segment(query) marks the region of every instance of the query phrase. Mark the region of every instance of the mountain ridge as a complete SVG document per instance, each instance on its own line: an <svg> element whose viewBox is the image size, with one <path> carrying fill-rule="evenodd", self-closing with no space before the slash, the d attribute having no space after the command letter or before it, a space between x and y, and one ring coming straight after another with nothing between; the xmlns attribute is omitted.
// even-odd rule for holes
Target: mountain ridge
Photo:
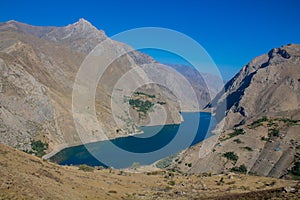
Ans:
<svg viewBox="0 0 300 200"><path fill-rule="evenodd" d="M59 27L51 26L34 26L27 24L15 21L10 21L2 23L2 29L10 29L15 31L19 31L25 34L29 34L37 37L43 39L47 40L51 42L57 42L63 44L68 45L72 48L84 53L88 53L96 46L94 45L99 43L107 38L103 30L99 30L86 20L81 17L76 23L70 24L66 26Z"/></svg>

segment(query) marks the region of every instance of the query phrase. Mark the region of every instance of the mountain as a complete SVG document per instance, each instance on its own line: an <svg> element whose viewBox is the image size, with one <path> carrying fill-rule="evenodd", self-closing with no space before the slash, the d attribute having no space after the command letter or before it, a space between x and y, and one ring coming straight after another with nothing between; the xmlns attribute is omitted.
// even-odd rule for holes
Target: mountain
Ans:
<svg viewBox="0 0 300 200"><path fill-rule="evenodd" d="M182 163L192 163L191 169L183 165L179 165L184 171L195 172L211 171L222 172L239 169L240 166L244 165L249 173L266 176L279 177L289 177L297 173L296 171L299 164L299 157L298 159L300 137L299 133L300 107L300 45L291 44L278 48L274 48L269 52L256 58L242 68L239 73L226 84L223 91L218 94L208 105L207 107L212 109L217 120L218 124L214 131L215 135L210 138L206 141L191 148L182 155Z"/></svg>
<svg viewBox="0 0 300 200"><path fill-rule="evenodd" d="M210 101L206 98L198 104L197 99L190 95L186 78L178 78L177 72L170 67L158 63L151 57L138 51L123 43L112 40L86 20L81 19L77 22L63 27L43 27L30 25L11 20L0 24L0 122L0 142L27 151L32 151L32 141L41 141L49 145L47 152L56 151L68 146L111 138L123 137L138 132L141 125L175 124L181 123L180 111L197 111ZM77 96L73 96L75 80L82 63L90 58L89 53L97 46L99 51L92 51L102 55L103 60L95 66L94 71L89 71L91 76L96 75L102 70L103 75L97 84L95 99L85 99L85 92L89 91L82 81L78 86L83 88ZM121 52L128 52L108 65L106 70L102 62L111 59ZM95 102L96 121L101 125L102 130L92 122L93 117L91 113L93 106L90 102ZM209 87L199 86L194 90L198 93L208 94ZM75 113L73 111L72 102L83 101ZM84 134L78 135L73 119L81 123L76 127L84 131ZM126 87L130 87L139 86L133 94L128 93ZM117 99L112 97L113 90L124 94ZM151 80L154 84L144 85L145 80ZM125 77L133 71L134 78ZM118 84L120 80L128 81L124 84ZM90 77L86 77L88 82Z"/></svg>
<svg viewBox="0 0 300 200"><path fill-rule="evenodd" d="M199 104L204 106L205 105L213 99L216 95L222 88L224 84L223 83L221 79L217 76L212 74L200 72L196 69L193 67L185 65L171 64L165 64L173 68L180 73L189 81L195 92L198 98ZM209 82L205 82L205 80L209 80Z"/></svg>
<svg viewBox="0 0 300 200"><path fill-rule="evenodd" d="M230 121L226 121L226 127L231 128L240 124L243 124L245 120L249 120L256 117L267 115L292 117L293 115L297 115L300 107L299 100L299 72L299 58L300 54L299 49L299 45L294 45L290 45L272 49L268 54L265 54L256 58L245 66L242 69L238 74L225 85L225 92L219 94L207 107L214 107L214 112L219 114L220 117L224 111L226 114L226 118Z"/></svg>
<svg viewBox="0 0 300 200"><path fill-rule="evenodd" d="M0 181L1 185L0 189L1 199L142 199L204 199L226 199L230 198L239 199L261 199L264 197L286 199L296 199L300 197L299 188L296 181L283 180L264 177L250 176L234 174L228 175L193 175L181 174L177 172L166 171L162 170L145 173L136 173L140 170L131 169L131 171L121 171L113 169L93 168L85 165L77 166L61 166L25 153L4 145L0 143Z"/></svg>
<svg viewBox="0 0 300 200"><path fill-rule="evenodd" d="M46 39L44 40L60 43L77 50L78 51L88 53L95 47L95 45L106 39L107 37L104 32L105 31L98 30L89 22L82 18L77 22L64 27L43 27L33 26L15 21L11 20L6 23L3 23L0 30L4 31L8 30L12 31L16 31L25 34L31 35L41 39Z"/></svg>

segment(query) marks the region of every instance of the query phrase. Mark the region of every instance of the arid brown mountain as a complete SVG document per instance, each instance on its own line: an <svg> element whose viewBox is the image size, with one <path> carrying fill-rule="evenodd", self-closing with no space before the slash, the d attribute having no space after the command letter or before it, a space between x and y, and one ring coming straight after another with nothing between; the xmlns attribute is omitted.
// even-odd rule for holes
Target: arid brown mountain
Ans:
<svg viewBox="0 0 300 200"><path fill-rule="evenodd" d="M196 173L213 171L214 172L220 172L244 170L251 173L265 176L280 177L291 177L298 173L299 163L299 148L300 136L299 132L300 128L300 57L300 45L291 44L283 47L272 49L269 53L258 57L242 68L240 72L225 85L224 91L219 93L212 102L208 105L213 111L219 123L214 131L215 135L210 138L206 141L191 148L183 154L178 166L185 171ZM191 163L188 168L184 163Z"/></svg>
<svg viewBox="0 0 300 200"><path fill-rule="evenodd" d="M48 152L52 150L58 150L66 146L80 144L82 140L75 129L72 110L72 94L74 81L80 66L90 51L101 42L108 41L101 46L109 59L120 52L129 52L110 64L98 84L95 100L95 105L98 121L103 128L102 132L92 125L86 122L82 128L86 131L84 143L103 139L102 135L104 131L108 138L115 138L138 132L138 125L146 125L168 123L181 123L180 111L195 111L201 109L209 100L206 95L204 100L199 103L193 100L183 83L185 79L175 78L176 71L169 67L158 63L152 58L133 49L125 44L109 39L103 31L97 29L86 20L81 19L77 22L64 27L44 27L34 26L14 21L10 21L0 24L0 128L0 142L4 143L22 150L31 150L31 140L40 140L49 144ZM134 68L140 70L135 79L130 80L133 85L142 83L146 77L162 85L151 84L138 88L137 92L129 96L111 102L112 91L123 89L114 87L122 76ZM204 86L199 86L196 93L208 94L208 88ZM83 121L89 119L88 115L77 113ZM115 105L115 120L113 117L111 108L112 104ZM163 84L169 84L170 87L163 87ZM164 73L170 74L164 77Z"/></svg>

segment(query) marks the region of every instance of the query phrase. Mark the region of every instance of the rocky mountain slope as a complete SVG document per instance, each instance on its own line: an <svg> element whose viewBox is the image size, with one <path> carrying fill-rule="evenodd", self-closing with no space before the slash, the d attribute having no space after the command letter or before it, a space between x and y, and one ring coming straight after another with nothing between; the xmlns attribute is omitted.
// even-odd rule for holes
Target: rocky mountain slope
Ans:
<svg viewBox="0 0 300 200"><path fill-rule="evenodd" d="M193 67L185 65L181 65L169 64L167 65L170 66L177 71L183 75L191 84L199 100L200 105L205 105L213 99L222 88L224 84L220 78L214 75L207 73L200 72ZM205 80L210 80L206 84ZM207 92L209 89L210 93Z"/></svg>
<svg viewBox="0 0 300 200"><path fill-rule="evenodd" d="M25 153L4 145L0 143L0 199L169 199L240 199L260 199L264 198L273 199L295 199L299 198L299 187L296 181L290 181L272 178L241 175L232 173L227 175L202 174L196 175L186 175L170 171L156 171L145 173L134 173L136 169L131 169L132 172L111 169L93 168L86 166L73 167L67 166L60 166Z"/></svg>
<svg viewBox="0 0 300 200"><path fill-rule="evenodd" d="M207 98L200 102L190 102L190 97L182 83L183 79L174 79L171 73L176 74L171 68L156 62L151 57L134 50L125 44L109 39L102 30L98 30L83 18L77 22L64 27L44 27L34 26L14 21L10 21L0 24L0 126L0 142L24 150L31 150L31 140L40 140L48 144L48 151L61 149L66 146L77 144L82 142L75 128L72 110L72 94L74 82L79 68L89 52L102 41L108 41L103 47L108 58L112 57L119 52L130 52L110 64L98 84L95 100L95 106L98 121L104 129L107 138L115 138L138 132L138 125L146 125L168 123L178 123L182 121L179 111L186 110L192 111L199 110L208 102ZM112 105L111 99L112 91L123 89L114 87L123 75L134 68L143 71L130 81L135 84L141 84L145 79L144 72L148 72L148 78L157 79L154 81L164 84L170 84L170 89L154 84L138 88L137 93L127 96L113 102L115 106L115 112L118 117L113 118L111 107ZM82 128L86 130L87 142L103 139L103 133L94 126L87 123ZM206 98L208 93L208 88L203 86L195 89L200 91ZM79 113L80 119L85 120L90 116ZM162 73L157 73L159 70L169 74L167 81ZM133 100L133 104L129 104L129 99ZM171 91L177 91L176 95Z"/></svg>
<svg viewBox="0 0 300 200"><path fill-rule="evenodd" d="M260 175L278 177L287 177L295 175L299 160L300 124L300 87L300 45L291 44L283 47L273 49L268 53L258 57L242 68L238 74L225 85L224 92L218 94L214 100L208 105L213 111L219 123L215 131L216 135L212 137L205 142L193 147L184 153L181 163L192 163L190 168L181 164L180 167L185 171L194 172L215 171L220 172L234 170L240 170L240 167L244 165L248 172Z"/></svg>
<svg viewBox="0 0 300 200"><path fill-rule="evenodd" d="M299 45L291 45L293 44L279 48L274 48L267 54L262 55L256 58L246 65L242 69L238 74L225 85L225 92L219 94L208 107L214 107L214 112L222 116L224 111L226 114L226 128L231 128L240 124L243 124L245 120L265 115L280 116L286 116L290 117L298 112L299 108L299 96L300 92L299 87L300 80L299 79L299 55L300 57Z"/></svg>

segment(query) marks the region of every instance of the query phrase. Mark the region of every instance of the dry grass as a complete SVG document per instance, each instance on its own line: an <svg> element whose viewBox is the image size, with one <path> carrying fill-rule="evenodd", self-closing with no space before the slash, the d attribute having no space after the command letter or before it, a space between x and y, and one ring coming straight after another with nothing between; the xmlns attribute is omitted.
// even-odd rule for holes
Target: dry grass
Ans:
<svg viewBox="0 0 300 200"><path fill-rule="evenodd" d="M178 199L225 198L226 196L242 194L252 191L266 191L272 189L276 189L282 192L282 187L287 186L295 187L298 182L263 177L232 174L233 175L216 175L208 176L204 174L200 175L186 175L175 172L161 171L157 173L133 173L107 169L97 170L96 169L92 172L85 172L80 170L76 167L60 166L5 146L0 144L0 199L100 199L169 199ZM283 192L273 193L277 196Z"/></svg>

